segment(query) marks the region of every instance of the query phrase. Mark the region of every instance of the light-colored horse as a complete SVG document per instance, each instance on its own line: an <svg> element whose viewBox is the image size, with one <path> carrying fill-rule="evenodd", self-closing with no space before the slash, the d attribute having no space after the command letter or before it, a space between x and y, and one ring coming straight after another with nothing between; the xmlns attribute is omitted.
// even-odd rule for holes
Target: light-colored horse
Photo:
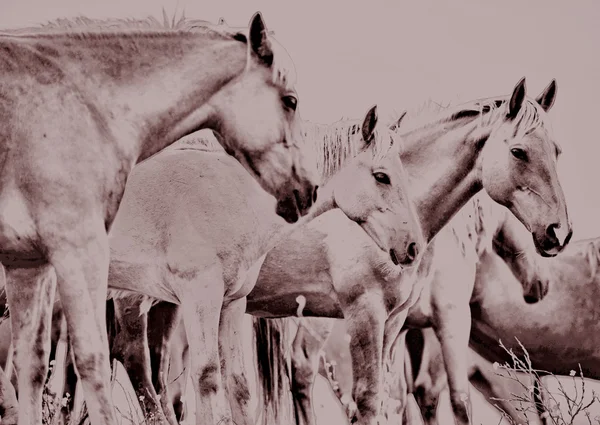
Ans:
<svg viewBox="0 0 600 425"><path fill-rule="evenodd" d="M444 361L449 372L451 403L457 423L467 423L470 409L466 353L468 349L468 338L470 326L470 315L469 304L475 281L475 273L479 257L492 249L493 240L502 245L506 251L519 252L519 260L512 260L511 265L523 278L524 287L520 292L527 298L531 292L538 293L540 286L538 282L543 273L536 262L528 259L538 257L528 232L507 209L492 202L488 196L483 193L474 198L442 229L429 246L422 262L428 262L427 271L421 270L420 278L424 285L417 302L409 308L404 329L433 327L442 344ZM302 390L296 400L299 412L310 411L310 390L318 362L318 352L330 330L327 323L315 323L314 319L305 319L305 326L301 326L294 341L293 374L293 385ZM348 348L345 340L335 339L325 344L324 349L326 359L335 361L340 378L339 387L340 396L347 400L351 399L351 387L349 379L352 373L346 360ZM400 407L395 413L400 416L406 404L406 387L395 388L392 384L391 391L400 402ZM393 373L398 373L398 364L402 370L402 352L391 367ZM403 330L397 343L401 346L407 330ZM299 354L308 350L311 355L303 356ZM344 330L338 329L333 332L338 335ZM317 337L311 335L311 326Z"/></svg>
<svg viewBox="0 0 600 425"><path fill-rule="evenodd" d="M531 272L525 273L515 273L510 267L514 255L503 246L497 246L493 252L487 252L480 258L475 286L471 302L472 324L469 345L480 355L475 355L469 374L471 383L488 397L500 399L497 403L518 424L526 421L513 405L500 401L512 399L510 392L506 389L507 379L490 372L488 362L504 363L511 360L499 343L499 339L517 354L522 354L522 350L516 342L515 337L519 339L527 351L533 366L543 376L545 372L561 375L568 375L580 365L584 376L593 379L600 379L600 342L596 336L600 330L597 318L600 312L593 300L600 292L600 237L574 242L560 255L554 258L542 260L542 264L522 264ZM439 343L433 334L424 332L420 335L413 331L413 338L424 340L423 348L414 350L415 344L406 343L410 355L422 366L413 374L414 384L411 389L423 413L424 419L434 421L439 394L446 388L446 369L434 367L440 354ZM517 294L522 284L526 287L532 277L540 284L540 289L531 291L528 295L529 303L523 301ZM528 262L540 263L540 258L528 257ZM543 269L543 275L535 277L535 273Z"/></svg>
<svg viewBox="0 0 600 425"><path fill-rule="evenodd" d="M483 187L496 202L510 206L512 212L533 231L536 250L546 256L557 254L570 239L571 232L563 197L555 170L558 148L545 125L547 111L553 104L556 87L554 80L536 100L524 100L524 81L520 81L510 97L475 102L443 112L437 121L402 135L408 142L402 158L408 170L422 185L414 196L424 232L429 241L466 201ZM296 315L296 296L305 296L304 315L345 318L348 325L353 369L353 394L361 423L373 423L380 409L383 361L387 360L393 342L399 333L409 308L418 298L431 268L431 261L422 260L416 284L385 272L384 262L369 254L372 247L344 243L349 237L349 231L341 232L337 242L324 223L319 232L296 234L267 254L255 290L249 294L247 311L255 315L276 317ZM315 358L331 326L320 325L320 338L315 338L305 331L299 338L312 339L312 347L308 348L298 341L294 341L292 374L300 374L316 367ZM278 321L257 321L259 336L271 332L270 341L258 340L259 359L267 366L270 362L264 349L282 356L284 351L268 347L282 337L274 334L279 326ZM294 390L300 416L306 420L310 415L310 385L299 384ZM562 216L561 226L532 224L529 219L543 220L541 210L558 220ZM462 421L467 421L468 412L461 401L462 408L454 403L456 417ZM433 156L425 154L435 148L438 154L432 164L425 163ZM274 386L273 382L266 382L264 386L268 398ZM561 242L550 234L561 227ZM380 297L373 297L369 288L377 287ZM456 387L458 395L468 391L468 387ZM549 209L545 199L553 199L557 202ZM552 191L553 195L545 198L539 191ZM268 381L274 374L262 374ZM526 198L528 205L527 213L523 208ZM466 348L467 330L464 343L457 344ZM316 226L320 221L313 221L309 226Z"/></svg>
<svg viewBox="0 0 600 425"><path fill-rule="evenodd" d="M236 333L245 311L245 297L252 289L264 255L290 228L273 211L271 200L234 160L230 159L220 150L209 152L181 147L166 151L137 166L132 173L110 235L111 260L109 274L109 288L138 292L147 296L179 305L190 344L191 375L196 393L196 420L199 424L216 423L229 415L224 393L230 396L234 423L252 424L252 414L248 411L247 400L237 395L248 392L235 360L240 353ZM406 189L407 177L400 160L401 140L384 125L379 124L375 107L360 121L341 122L333 126L309 126L307 140L312 140L325 184L310 219L333 208L339 209L338 220L345 216L394 263L393 267L400 270L414 262L418 251L423 249L420 227ZM125 363L135 335L145 335L145 328L128 328L129 316L139 317L139 310L134 311L126 302L121 309L118 297L115 301L117 321L126 324L114 342L113 350L122 354Z"/></svg>
<svg viewBox="0 0 600 425"><path fill-rule="evenodd" d="M248 36L191 23L186 28L168 31L164 29L94 29L86 24L52 29L30 29L0 34L0 139L3 168L0 177L0 258L6 270L8 300L13 309L11 320L19 381L20 424L41 423L42 377L46 376L50 313L57 280L78 370L82 379L93 424L114 424L116 419L109 388L110 374L104 317L109 254L107 233L118 209L128 175L135 163L147 158L184 135L206 126L220 132L223 144L267 190L278 198L278 212L289 221L297 220L299 214L306 214L315 197L316 182L303 155L301 139L295 135L297 125L295 76L290 56L268 35L260 13L251 19Z"/></svg>

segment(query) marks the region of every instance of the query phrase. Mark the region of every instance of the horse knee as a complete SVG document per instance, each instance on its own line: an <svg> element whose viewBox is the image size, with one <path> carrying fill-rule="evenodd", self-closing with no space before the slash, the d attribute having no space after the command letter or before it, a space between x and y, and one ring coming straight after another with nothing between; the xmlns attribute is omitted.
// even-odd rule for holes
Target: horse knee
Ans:
<svg viewBox="0 0 600 425"><path fill-rule="evenodd" d="M376 391L368 390L362 390L364 391L355 392L354 397L358 413L363 417L367 418L371 418L376 417L380 410L381 404Z"/></svg>
<svg viewBox="0 0 600 425"><path fill-rule="evenodd" d="M106 360L106 359L103 353L75 353L75 366L82 381L92 382L94 386L94 391L102 391L104 387L101 379L99 379L101 371Z"/></svg>
<svg viewBox="0 0 600 425"><path fill-rule="evenodd" d="M438 400L437 396L431 394L431 390L420 386L415 389L414 394L413 394L421 412L422 417L426 424L431 423L436 419Z"/></svg>
<svg viewBox="0 0 600 425"><path fill-rule="evenodd" d="M212 363L205 366L201 368L198 372L194 373L193 379L200 395L205 396L209 396L217 393L219 389L220 379L219 367L216 363Z"/></svg>
<svg viewBox="0 0 600 425"><path fill-rule="evenodd" d="M315 376L316 372L312 362L309 356L302 352L297 352L303 350L295 350L292 354L291 359L291 363L292 385L296 391L304 392L309 391Z"/></svg>
<svg viewBox="0 0 600 425"><path fill-rule="evenodd" d="M20 352L21 351L16 349L14 363L18 375L25 374L29 375L29 380L33 387L39 388L45 384L47 377L49 368L46 359L47 352L42 349L34 348L34 354L28 353L27 354Z"/></svg>

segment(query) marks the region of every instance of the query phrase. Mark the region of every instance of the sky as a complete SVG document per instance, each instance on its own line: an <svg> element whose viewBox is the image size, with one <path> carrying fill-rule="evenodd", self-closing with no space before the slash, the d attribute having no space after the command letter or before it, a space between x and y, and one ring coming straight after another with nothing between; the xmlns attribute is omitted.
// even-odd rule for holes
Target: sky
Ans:
<svg viewBox="0 0 600 425"><path fill-rule="evenodd" d="M556 77L558 85L557 100L550 114L555 137L564 150L559 162L559 174L566 196L576 239L600 236L600 191L598 187L600 172L595 163L600 160L600 142L597 129L600 118L600 4L597 0L448 0L370 0L366 1L326 0L139 0L0 0L0 29L34 25L61 17L87 16L93 18L125 17L142 18L152 15L161 19L163 7L169 16L185 10L186 16L216 22L222 16L230 26L246 26L255 11L261 11L267 26L292 56L298 73L298 88L302 118L328 124L343 117L361 118L373 104L378 104L382 111L399 111L416 107L428 100L454 104L479 98L510 94L520 78L526 76L528 94L535 97Z"/></svg>

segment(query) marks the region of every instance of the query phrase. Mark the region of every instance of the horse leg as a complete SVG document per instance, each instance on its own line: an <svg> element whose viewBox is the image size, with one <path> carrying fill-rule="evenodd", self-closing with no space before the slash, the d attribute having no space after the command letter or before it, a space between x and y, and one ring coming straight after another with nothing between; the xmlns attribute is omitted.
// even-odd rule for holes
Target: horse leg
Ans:
<svg viewBox="0 0 600 425"><path fill-rule="evenodd" d="M62 407L61 411L63 423L66 424L70 423L70 418L72 417L75 410L75 394L78 380L74 364L70 342L67 345L67 352L65 356L65 366L64 393L67 398L67 401L66 405Z"/></svg>
<svg viewBox="0 0 600 425"><path fill-rule="evenodd" d="M7 297L10 308L10 315L14 353L14 363L18 381L19 395L19 424L42 424L42 401L43 387L48 371L48 359L50 348L51 317L56 285L56 278L52 266L47 264L36 268L18 269L6 268L6 281Z"/></svg>
<svg viewBox="0 0 600 425"><path fill-rule="evenodd" d="M406 336L406 332L401 332L409 310L405 309L398 312L394 312L388 319L385 324L383 347L384 391L387 396L384 403L384 409L383 411L389 422L393 416L399 419L403 417L406 406L408 394L408 384L405 372ZM395 406L389 403L395 399Z"/></svg>
<svg viewBox="0 0 600 425"><path fill-rule="evenodd" d="M15 390L10 381L1 368L0 371L0 422L4 425L16 425L18 421L18 404Z"/></svg>
<svg viewBox="0 0 600 425"><path fill-rule="evenodd" d="M123 364L136 394L137 399L141 405L144 416L147 420L165 422L166 419L151 380L150 360L147 345L147 313L140 309L145 298L136 294L120 298L114 298L115 316L119 324L119 329L115 336L111 349L112 355Z"/></svg>
<svg viewBox="0 0 600 425"><path fill-rule="evenodd" d="M224 298L225 285L223 281L221 268L216 263L214 267L201 273L202 278L188 280L177 277L179 281L178 287L181 291L180 299L185 329L188 339L190 358L190 372L196 396L196 425L216 424L225 425L230 423L230 410L224 394L219 356L218 340L219 320Z"/></svg>
<svg viewBox="0 0 600 425"><path fill-rule="evenodd" d="M110 367L106 323L106 307L109 255L108 238L103 220L94 221L82 220L81 225L73 226L70 239L55 241L54 247L48 246L48 256L57 273L59 294L68 329L76 369L80 378L92 424L116 424L116 414L112 400ZM85 210L80 213L85 216Z"/></svg>
<svg viewBox="0 0 600 425"><path fill-rule="evenodd" d="M169 371L168 378L168 391L175 415L178 422L181 423L185 418L185 396L187 387L189 372L189 348L185 331L182 321L178 320L179 324L175 327L175 331L168 348L170 354L170 358L168 367Z"/></svg>
<svg viewBox="0 0 600 425"><path fill-rule="evenodd" d="M357 421L362 425L375 425L379 423L382 404L382 388L383 370L382 365L383 355L384 330L386 318L385 308L381 300L366 293L354 298L351 303L343 302L344 312L350 337L350 346L353 375L353 397L357 406Z"/></svg>
<svg viewBox="0 0 600 425"><path fill-rule="evenodd" d="M326 342L333 327L334 322L330 319L314 318L310 317L301 319L291 348L291 388L294 405L296 422L297 425L316 425L316 419L312 403L312 392L319 365L320 356L320 352Z"/></svg>
<svg viewBox="0 0 600 425"><path fill-rule="evenodd" d="M232 411L232 421L238 425L255 425L254 413L250 411L250 391L244 359L243 338L241 334L244 327L244 318L246 307L246 297L227 302L221 312L219 327L219 341L223 379L225 388Z"/></svg>
<svg viewBox="0 0 600 425"><path fill-rule="evenodd" d="M469 424L472 413L472 407L470 399L470 389L468 375L468 345L471 319L469 307L461 308L455 307L438 309L436 320L434 320L434 331L440 342L448 381L451 405L457 425Z"/></svg>
<svg viewBox="0 0 600 425"><path fill-rule="evenodd" d="M429 425L434 425L438 423L437 418L437 410L440 397L444 390L448 385L447 375L439 341L430 329L422 330L423 340L423 345L421 365L418 375L415 380L415 387L413 391L413 396L420 410L424 424Z"/></svg>
<svg viewBox="0 0 600 425"><path fill-rule="evenodd" d="M420 411L416 401L412 393L407 395L406 402L406 407L402 419L402 425L424 425L425 423L422 417L421 411Z"/></svg>
<svg viewBox="0 0 600 425"><path fill-rule="evenodd" d="M510 392L498 381L501 379L507 379L498 376L488 370L477 365L470 377L470 382L477 390L481 392L487 401L492 404L497 405L502 410L504 415L508 416L511 420L511 424L519 425L528 423L529 422L514 406L510 401L512 397Z"/></svg>
<svg viewBox="0 0 600 425"><path fill-rule="evenodd" d="M148 329L147 334L150 359L152 382L158 396L165 416L170 425L177 425L181 415L177 416L174 405L171 398L168 383L169 371L172 366L170 365L172 358L170 351L170 342L174 332L181 321L181 316L180 309L178 305L166 302L160 302L151 307L148 313ZM182 379L184 386L188 383Z"/></svg>

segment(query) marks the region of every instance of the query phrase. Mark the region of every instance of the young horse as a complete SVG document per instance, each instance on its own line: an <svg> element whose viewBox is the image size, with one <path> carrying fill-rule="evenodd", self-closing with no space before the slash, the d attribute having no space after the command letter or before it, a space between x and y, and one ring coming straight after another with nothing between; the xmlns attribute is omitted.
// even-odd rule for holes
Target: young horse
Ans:
<svg viewBox="0 0 600 425"><path fill-rule="evenodd" d="M147 296L180 305L185 328L190 344L191 375L196 393L197 423L217 423L229 408L224 404L223 389L230 396L234 423L248 425L252 420L244 395L249 391L234 357L241 354L236 335L245 311L245 295L251 291L264 256L288 228L280 217L273 214L270 200L233 160L220 151L209 152L183 148L168 150L136 167L132 173L110 235L111 258L109 276L109 288L138 292ZM406 177L400 158L401 140L378 122L375 106L366 115L362 123L355 121L340 123L331 129L320 126L308 134L321 158L317 163L326 182L320 200L309 217L314 217L332 208L341 210L338 219L346 215L350 224L361 230L398 269L409 266L416 259L416 252L422 248L420 227L413 206L406 194ZM139 310L115 298L115 312L118 321L124 325L112 348L127 365L135 336L141 342L146 330L130 323L140 324ZM134 384L144 395L153 386L148 379L147 386L134 380ZM218 339L222 342L219 353Z"/></svg>
<svg viewBox="0 0 600 425"><path fill-rule="evenodd" d="M104 318L109 255L107 235L119 205L128 175L135 163L147 158L184 135L203 127L218 130L223 144L278 202L277 212L290 222L307 213L316 195L316 183L304 157L296 129L298 120L294 70L289 55L267 32L259 12L251 20L248 35L212 29L192 21L182 29L104 30L87 25L32 29L0 34L0 138L3 167L0 176L0 258L6 269L8 299L13 311L11 319L19 384L20 423L41 423L42 377L46 376L50 315L56 281L67 320L78 371L82 378L93 424L116 423L109 387L110 373Z"/></svg>
<svg viewBox="0 0 600 425"><path fill-rule="evenodd" d="M403 134L408 144L402 156L409 173L425 184L413 191L424 233L429 241L466 201L483 187L494 201L507 206L532 231L537 252L546 256L554 255L562 250L572 235L562 191L556 173L556 160L560 151L547 129L546 114L554 102L556 87L554 80L535 101L526 98L523 80L518 83L510 97L478 101L446 111L433 123ZM380 408L380 393L383 361L389 358L390 349L402 326L409 307L418 299L432 261L423 261L418 270L419 280L414 284L386 271L382 259L376 259L372 246L343 243L350 238L350 231L345 229L336 237L332 222L310 233L296 233L267 254L255 289L249 294L247 311L257 316L276 317L296 315L296 296L304 295L304 316L345 317L349 329L354 379L353 394L361 423L374 423ZM314 360L328 333L320 326L321 340L313 338L311 350L298 341L292 346L299 349L292 354L293 371L309 369L317 364ZM270 341L257 340L260 361L270 365L267 350L283 357L283 351L270 347L270 343L278 343L280 322L262 320L257 322L258 337L270 333ZM304 419L310 416L310 385L295 383L297 408ZM276 384L265 381L264 388L268 400L277 396L271 393ZM463 421L467 420L467 410L458 408L454 402L456 415ZM310 223L309 228L325 221L325 216ZM554 230L561 232L562 243L555 235ZM275 374L262 374L269 381ZM546 205L546 199L551 199L554 205ZM433 150L438 155L428 155Z"/></svg>

